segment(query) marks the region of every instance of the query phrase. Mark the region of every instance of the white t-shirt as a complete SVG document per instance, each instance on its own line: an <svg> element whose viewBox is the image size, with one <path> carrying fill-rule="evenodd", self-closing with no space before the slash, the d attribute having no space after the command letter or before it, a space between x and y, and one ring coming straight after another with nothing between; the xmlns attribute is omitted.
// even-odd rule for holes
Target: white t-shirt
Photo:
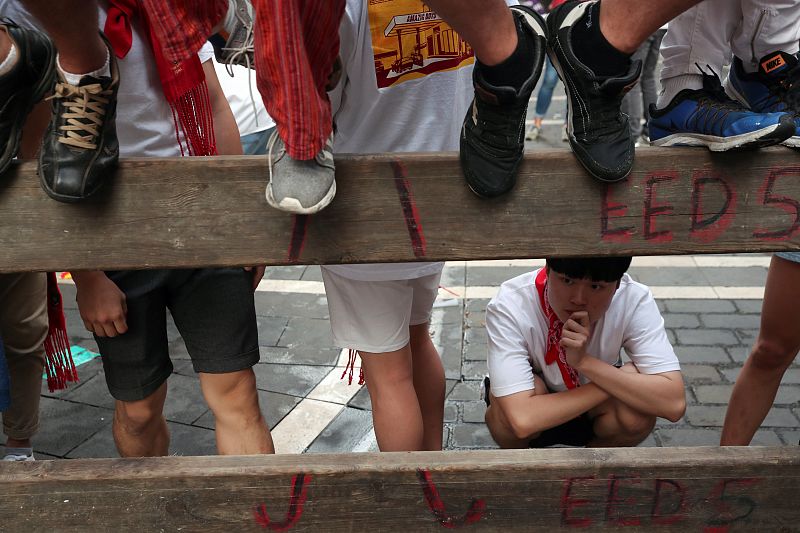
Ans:
<svg viewBox="0 0 800 533"><path fill-rule="evenodd" d="M534 389L534 373L541 375L550 391L557 392L567 390L557 363L547 365L544 360L546 348L546 337L549 323L542 309L535 283L538 270L514 278L502 284L498 293L490 302L486 311L486 327L488 335L488 367L493 395L500 397ZM593 327L587 353L610 364L617 363L622 347L641 374L655 374L680 370L679 362L667 337L662 316L648 287L632 280L629 275L625 273L606 313ZM587 379L581 375L581 383L588 383Z"/></svg>
<svg viewBox="0 0 800 533"><path fill-rule="evenodd" d="M224 65L214 60L214 65L220 84L232 111L241 136L257 133L273 127L275 123L266 110L260 93L257 88L255 71L240 65ZM233 77L227 72L230 67Z"/></svg>
<svg viewBox="0 0 800 533"><path fill-rule="evenodd" d="M159 157L180 156L181 152L176 137L176 129L171 109L164 96L147 35L141 30L141 25L134 22L132 46L125 58L118 60L120 83L117 99L116 118L116 127L121 157L137 156L142 157ZM22 26L37 27L37 21L16 1L5 1L0 4L0 16L7 16ZM207 43L198 54L202 63L208 60L213 56L213 48ZM106 17L106 2L101 1L99 9L99 28L104 28Z"/></svg>
<svg viewBox="0 0 800 533"><path fill-rule="evenodd" d="M473 96L472 78L473 52L447 25L420 0L348 0L345 13L340 27L340 53L343 63L343 78L331 98L337 132L334 141L334 152L339 153L363 153L456 151L462 122ZM418 278L440 271L444 263L401 263L365 265L332 265L323 267L347 278L370 281Z"/></svg>

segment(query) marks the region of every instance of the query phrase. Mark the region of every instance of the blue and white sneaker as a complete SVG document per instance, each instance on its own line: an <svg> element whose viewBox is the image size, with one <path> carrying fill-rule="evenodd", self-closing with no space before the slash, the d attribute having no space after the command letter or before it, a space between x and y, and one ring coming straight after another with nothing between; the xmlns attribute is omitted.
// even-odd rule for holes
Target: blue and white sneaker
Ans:
<svg viewBox="0 0 800 533"><path fill-rule="evenodd" d="M781 51L777 51L763 57L760 61L758 71L754 73L746 73L739 58L734 58L726 85L726 89L729 94L755 112L786 112L793 115L795 122L795 131L793 136L781 143L792 148L800 149L800 62L797 56Z"/></svg>
<svg viewBox="0 0 800 533"><path fill-rule="evenodd" d="M748 109L739 102L730 98L723 89L718 76L714 73L709 74L702 72L704 88L695 90L685 89L679 92L665 108L659 109L651 104L649 127L651 143L656 146L705 146L712 151L723 151L738 149L758 148L778 144L795 134L795 125L791 116L786 113L757 113Z"/></svg>

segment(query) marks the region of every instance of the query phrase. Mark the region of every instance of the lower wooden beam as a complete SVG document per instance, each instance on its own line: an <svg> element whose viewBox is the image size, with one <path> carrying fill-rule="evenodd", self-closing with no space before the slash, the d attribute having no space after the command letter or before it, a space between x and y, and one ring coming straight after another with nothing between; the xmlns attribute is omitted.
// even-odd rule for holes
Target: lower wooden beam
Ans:
<svg viewBox="0 0 800 533"><path fill-rule="evenodd" d="M582 529L685 531L794 531L800 523L800 508L795 501L800 485L800 452L794 447L766 448L695 448L573 449L325 455L292 455L249 457L176 457L141 459L47 461L0 465L0 529L5 532L100 531L315 531L437 531L456 528L479 531L540 531Z"/></svg>
<svg viewBox="0 0 800 533"><path fill-rule="evenodd" d="M456 154L402 154L337 158L337 198L323 213L309 217L293 217L268 207L264 198L267 170L265 157L134 159L122 161L110 188L85 204L67 205L52 201L40 190L34 162L16 165L0 179L0 272L56 270L346 263L439 260L463 260L623 254L642 255L742 252L800 249L800 153L781 147L754 152L713 154L704 149L638 149L635 170L625 182L609 186L593 181L566 150L529 153L521 167L518 184L511 193L493 200L479 199L467 189Z"/></svg>

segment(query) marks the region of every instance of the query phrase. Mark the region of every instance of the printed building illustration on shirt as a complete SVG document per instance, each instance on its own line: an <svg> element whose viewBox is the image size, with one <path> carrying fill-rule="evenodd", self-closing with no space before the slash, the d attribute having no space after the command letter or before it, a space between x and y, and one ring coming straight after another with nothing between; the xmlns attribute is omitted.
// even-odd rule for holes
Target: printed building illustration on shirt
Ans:
<svg viewBox="0 0 800 533"><path fill-rule="evenodd" d="M395 84L428 75L436 72L456 69L474 62L474 54L471 47L434 12L420 0L369 0L368 7L377 82L379 88L389 87Z"/></svg>

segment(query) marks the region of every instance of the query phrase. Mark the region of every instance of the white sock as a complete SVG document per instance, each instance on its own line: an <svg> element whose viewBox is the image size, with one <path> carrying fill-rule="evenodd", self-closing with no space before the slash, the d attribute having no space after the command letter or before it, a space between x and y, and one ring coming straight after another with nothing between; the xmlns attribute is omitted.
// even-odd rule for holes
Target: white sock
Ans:
<svg viewBox="0 0 800 533"><path fill-rule="evenodd" d="M0 75L3 75L10 71L16 64L18 55L16 47L14 43L12 43L8 54L4 60L0 64Z"/></svg>
<svg viewBox="0 0 800 533"><path fill-rule="evenodd" d="M697 90L703 87L702 74L685 74L672 77L662 80L662 90L658 97L657 108L662 109L668 105L680 91L686 89Z"/></svg>
<svg viewBox="0 0 800 533"><path fill-rule="evenodd" d="M57 55L57 67L64 77L66 82L71 85L77 86L80 84L80 80L85 76L89 76L97 78L102 77L110 77L111 74L110 69L110 54L108 48L106 48L106 57L104 65L100 68L91 72L79 74L69 72L63 69L60 62L60 55Z"/></svg>

